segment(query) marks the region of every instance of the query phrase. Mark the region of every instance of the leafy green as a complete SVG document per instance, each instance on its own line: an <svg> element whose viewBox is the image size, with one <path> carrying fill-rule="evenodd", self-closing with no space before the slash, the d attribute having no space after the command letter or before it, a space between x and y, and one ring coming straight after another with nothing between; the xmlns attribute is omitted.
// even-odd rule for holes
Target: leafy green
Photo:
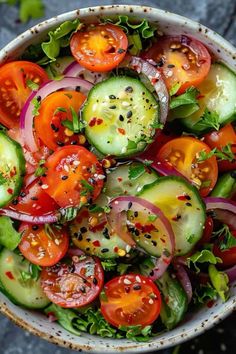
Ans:
<svg viewBox="0 0 236 354"><path fill-rule="evenodd" d="M38 97L34 97L31 102L32 102L32 103L34 107L32 111L33 116L37 116L39 115L39 111L41 104L41 102L39 98Z"/></svg>
<svg viewBox="0 0 236 354"><path fill-rule="evenodd" d="M23 281L27 281L31 279L35 281L37 281L39 278L41 270L41 267L37 265L30 263L29 264L29 270L27 271L21 271L21 277Z"/></svg>
<svg viewBox="0 0 236 354"><path fill-rule="evenodd" d="M221 148L223 149L220 150L216 148L212 149L211 151L207 153L207 152L203 150L199 152L199 157L197 158L197 162L202 162L212 157L213 156L217 156L215 157L219 160L218 161L226 160L232 162L235 160L235 156L231 148L232 143L229 143L225 146Z"/></svg>
<svg viewBox="0 0 236 354"><path fill-rule="evenodd" d="M138 178L144 174L146 170L144 165L140 164L136 164L138 165L131 166L133 165L129 166L128 175L129 180L133 180Z"/></svg>
<svg viewBox="0 0 236 354"><path fill-rule="evenodd" d="M75 21L66 21L53 31L48 32L49 39L47 42L43 42L42 45L42 49L46 56L49 60L48 63L49 63L56 60L60 53L60 49L69 45L69 41L72 34L73 33L78 29L80 24L80 20L78 19L73 20Z"/></svg>
<svg viewBox="0 0 236 354"><path fill-rule="evenodd" d="M203 114L200 119L200 120L197 121L195 125L198 129L205 130L212 129L219 130L220 126L220 118L218 113L213 111L211 113L208 108L206 108Z"/></svg>
<svg viewBox="0 0 236 354"><path fill-rule="evenodd" d="M200 251L198 251L191 256L187 258L187 263L188 267L190 267L192 263L193 264L197 273L201 272L200 271L200 269L197 264L200 263L200 264L204 263L208 263L213 264L222 263L221 259L215 256L210 250L204 249Z"/></svg>
<svg viewBox="0 0 236 354"><path fill-rule="evenodd" d="M1 216L0 219L0 244L10 250L14 250L18 245L20 242L21 238L21 234L15 230L13 226L13 222L9 217L5 216Z"/></svg>
<svg viewBox="0 0 236 354"><path fill-rule="evenodd" d="M131 340L140 342L144 342L149 340L152 333L152 326L149 325L149 326L142 327L141 325L137 325L133 326L121 326L118 328L122 331L126 332L126 338Z"/></svg>
<svg viewBox="0 0 236 354"><path fill-rule="evenodd" d="M7 180L0 171L0 185L2 185L6 183L7 181Z"/></svg>
<svg viewBox="0 0 236 354"><path fill-rule="evenodd" d="M117 266L117 262L115 260L111 259L105 259L107 260L102 260L101 263L104 270L105 271L115 271Z"/></svg>
<svg viewBox="0 0 236 354"><path fill-rule="evenodd" d="M34 19L39 18L44 16L44 5L42 0L0 0L0 3L5 3L12 6L13 5L18 5L19 7L19 16L20 20L24 23L28 21L32 18Z"/></svg>
<svg viewBox="0 0 236 354"><path fill-rule="evenodd" d="M39 161L38 166L35 171L34 174L36 177L40 177L40 176L44 175L47 170L46 167L43 166L46 161L43 159Z"/></svg>
<svg viewBox="0 0 236 354"><path fill-rule="evenodd" d="M66 207L68 208L64 208L60 209L60 214L59 219L58 221L63 224L64 223L66 223L76 218L79 208L80 207Z"/></svg>
<svg viewBox="0 0 236 354"><path fill-rule="evenodd" d="M199 92L195 87L191 87L186 90L186 92L181 95L172 97L171 99L170 106L170 111L171 109L170 115L170 119L181 118L185 118L197 111L199 108L197 97L199 93ZM172 91L174 92L174 88Z"/></svg>
<svg viewBox="0 0 236 354"><path fill-rule="evenodd" d="M148 217L148 221L151 221L152 222L156 220L158 216L155 214L150 214Z"/></svg>
<svg viewBox="0 0 236 354"><path fill-rule="evenodd" d="M81 180L80 183L86 190L92 192L94 189L94 187L85 180Z"/></svg>
<svg viewBox="0 0 236 354"><path fill-rule="evenodd" d="M209 276L212 284L215 289L221 298L224 302L228 299L229 293L229 288L228 283L229 285L229 279L226 273L217 270L215 266L211 264L208 269Z"/></svg>
<svg viewBox="0 0 236 354"><path fill-rule="evenodd" d="M213 237L216 238L217 238L217 244L218 244L221 251L227 250L233 247L236 247L236 239L231 232L229 228L226 224L223 224L222 228L218 230L213 232Z"/></svg>
<svg viewBox="0 0 236 354"><path fill-rule="evenodd" d="M37 91L39 87L40 86L31 80L29 78L26 82L27 87L31 89L33 91Z"/></svg>
<svg viewBox="0 0 236 354"><path fill-rule="evenodd" d="M71 121L67 119L62 121L61 124L69 129L75 133L79 133L82 132L85 126L85 123L80 120L79 116L76 112L73 107L70 107L71 112L72 116L72 121Z"/></svg>
<svg viewBox="0 0 236 354"><path fill-rule="evenodd" d="M181 86L181 83L177 82L171 87L169 92L170 96L174 96L178 91Z"/></svg>
<svg viewBox="0 0 236 354"><path fill-rule="evenodd" d="M207 283L209 284L200 284L194 291L193 296L193 300L195 304L203 304L210 300L215 300L217 296L217 291L213 288L211 284Z"/></svg>

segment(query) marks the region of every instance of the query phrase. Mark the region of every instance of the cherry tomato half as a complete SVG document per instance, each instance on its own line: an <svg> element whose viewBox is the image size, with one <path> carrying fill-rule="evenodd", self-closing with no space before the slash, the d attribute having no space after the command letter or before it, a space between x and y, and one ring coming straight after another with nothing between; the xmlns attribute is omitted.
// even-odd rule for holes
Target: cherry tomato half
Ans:
<svg viewBox="0 0 236 354"><path fill-rule="evenodd" d="M100 24L98 25L90 25L74 34L71 39L70 46L72 54L77 61L84 67L93 71L109 71L116 67L124 58L128 47L128 40L126 35L121 28L112 24Z"/></svg>
<svg viewBox="0 0 236 354"><path fill-rule="evenodd" d="M43 183L42 188L48 194L62 207L73 206L77 206L81 204L85 204L91 198L94 200L100 193L103 186L104 175L103 170L95 155L83 147L75 145L70 145L58 149L49 157L45 164L47 169L46 176L41 178Z"/></svg>
<svg viewBox="0 0 236 354"><path fill-rule="evenodd" d="M231 148L235 155L236 153L236 134L232 124L227 124L222 128L218 131L213 131L205 135L204 140L208 146L210 146L213 150L213 148L217 148L221 150L224 147L229 144L231 144ZM232 161L232 162L225 160L218 162L219 170L221 172L229 171L231 170L235 170L236 168L236 161Z"/></svg>
<svg viewBox="0 0 236 354"><path fill-rule="evenodd" d="M233 247L227 250L221 250L219 246L216 244L215 243L213 250L214 255L222 259L223 263L223 267L230 267L235 265L236 263L236 247ZM236 238L236 231L231 231L232 235Z"/></svg>
<svg viewBox="0 0 236 354"><path fill-rule="evenodd" d="M181 84L177 94L182 93L191 86L198 86L204 79L210 70L211 60L210 54L203 44L197 40L183 35L178 36L166 36L158 40L144 55L144 59L152 59L157 63L158 67L163 73L167 87L170 89L176 84Z"/></svg>
<svg viewBox="0 0 236 354"><path fill-rule="evenodd" d="M43 268L41 275L41 285L47 297L54 303L65 308L82 307L92 302L99 294L103 286L104 276L103 269L99 259L94 257L94 258L87 256L74 256L65 263L57 263L54 267Z"/></svg>
<svg viewBox="0 0 236 354"><path fill-rule="evenodd" d="M218 168L216 159L215 155L201 162L198 162L200 152L204 152L208 153L212 150L204 143L196 138L190 137L181 137L172 140L166 143L159 151L157 155L157 160L161 162L166 162L170 163L173 167L192 182L200 191L201 196L206 196L212 190L216 183L218 175Z"/></svg>
<svg viewBox="0 0 236 354"><path fill-rule="evenodd" d="M0 122L8 128L13 128L19 126L19 119L21 111L25 103L31 92L30 86L32 82L40 85L45 82L48 81L48 77L45 71L38 65L34 63L25 61L16 61L5 64L0 68Z"/></svg>
<svg viewBox="0 0 236 354"><path fill-rule="evenodd" d="M46 146L52 150L56 150L59 146L72 144L79 144L80 139L78 134L74 134L72 130L63 125L63 122L68 121L72 122L73 113L77 115L81 106L86 98L86 96L80 92L72 91L58 91L60 92L55 92L46 97L41 103L39 115L34 118L36 134L42 141Z"/></svg>
<svg viewBox="0 0 236 354"><path fill-rule="evenodd" d="M16 198L12 200L8 207L11 209L16 210L20 212L35 216L42 215L58 209L58 206L54 200L46 193L44 191L41 187L42 183L39 179L37 179L31 183L31 184L21 191L20 195Z"/></svg>
<svg viewBox="0 0 236 354"><path fill-rule="evenodd" d="M23 233L20 244L19 245L19 249L23 256L27 259L32 263L41 266L51 266L55 264L64 257L68 249L69 245L69 237L65 229L59 230L52 226L49 227L40 225L41 226L24 223L20 227L19 231Z"/></svg>
<svg viewBox="0 0 236 354"><path fill-rule="evenodd" d="M129 274L114 278L104 285L104 290L105 294L101 294L100 298L101 304L101 311L105 319L110 323L116 327L123 326L141 325L143 327L154 322L159 315L161 306L161 295L156 285L147 277L133 274Z"/></svg>

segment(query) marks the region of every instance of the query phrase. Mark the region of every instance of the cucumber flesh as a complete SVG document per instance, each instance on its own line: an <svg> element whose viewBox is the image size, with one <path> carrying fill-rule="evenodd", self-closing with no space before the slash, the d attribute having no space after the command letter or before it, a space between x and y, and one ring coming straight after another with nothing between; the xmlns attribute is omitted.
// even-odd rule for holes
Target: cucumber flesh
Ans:
<svg viewBox="0 0 236 354"><path fill-rule="evenodd" d="M144 187L143 191L139 194L140 197L145 199L159 207L170 222L175 236L175 255L183 255L189 252L199 240L202 235L206 216L205 207L196 188L192 186L181 177L173 176L169 176L167 177L162 177L152 184L148 186Z"/></svg>
<svg viewBox="0 0 236 354"><path fill-rule="evenodd" d="M0 288L3 293L11 300L16 304L29 308L34 309L40 309L46 307L50 302L43 292L40 285L40 278L36 281L32 279L27 280L23 280L21 272L29 272L29 267L30 263L19 255L7 249L3 249L0 253Z"/></svg>
<svg viewBox="0 0 236 354"><path fill-rule="evenodd" d="M181 120L182 124L190 130L194 132L199 133L206 130L199 125L198 126L198 122L204 113L206 109L210 112L219 114L219 123L224 124L236 118L236 75L229 69L225 66L216 62L215 64L212 64L210 71L206 79L200 84L198 88L200 92L199 106L200 106L199 110L190 116L186 118Z"/></svg>
<svg viewBox="0 0 236 354"><path fill-rule="evenodd" d="M144 150L147 145L151 142L156 130L152 127L159 121L159 106L157 100L153 95L139 80L129 77L112 77L94 86L89 95L82 111L82 117L86 125L85 130L86 135L90 143L99 151L105 155L112 155L118 157L125 157L133 155Z"/></svg>
<svg viewBox="0 0 236 354"><path fill-rule="evenodd" d="M0 177L1 181L0 186L0 207L2 207L9 203L20 191L22 185L23 177L25 170L25 161L22 149L20 145L2 132L0 132Z"/></svg>

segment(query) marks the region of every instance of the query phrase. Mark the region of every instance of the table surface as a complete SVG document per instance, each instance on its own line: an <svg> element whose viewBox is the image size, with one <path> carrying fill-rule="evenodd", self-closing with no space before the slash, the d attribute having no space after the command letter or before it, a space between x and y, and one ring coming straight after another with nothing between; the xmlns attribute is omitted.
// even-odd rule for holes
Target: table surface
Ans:
<svg viewBox="0 0 236 354"><path fill-rule="evenodd" d="M171 11L190 18L199 22L209 27L218 32L236 46L236 0L161 0L157 1L153 0L146 0L145 2L138 0L132 1L126 0L106 1L88 0L85 2L78 0L44 0L46 8L46 13L45 18L49 18L55 15L81 7L105 4L139 4L152 6ZM222 353L235 354L236 338L236 333L232 324L236 324L236 314L234 313L227 319L213 329L198 337L182 345L178 348L159 352L161 354L196 354L217 354ZM50 353L51 354L74 354L77 352L58 347L34 336L20 329L13 324L6 318L0 315L0 353L5 354L32 354L32 350L36 354ZM18 9L15 7L9 7L4 4L0 4L0 49L17 35L40 21L32 20L26 24L20 24L18 20Z"/></svg>

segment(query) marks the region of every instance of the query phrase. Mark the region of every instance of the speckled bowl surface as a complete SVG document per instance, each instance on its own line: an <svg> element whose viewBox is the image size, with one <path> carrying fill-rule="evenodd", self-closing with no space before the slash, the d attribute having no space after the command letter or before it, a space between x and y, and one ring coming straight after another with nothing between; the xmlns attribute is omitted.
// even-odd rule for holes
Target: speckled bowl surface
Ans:
<svg viewBox="0 0 236 354"><path fill-rule="evenodd" d="M236 283L231 285L229 300L225 303L218 301L210 308L204 307L196 312L188 314L185 319L178 327L171 331L162 334L146 343L137 343L124 339L120 340L108 339L83 333L80 337L73 335L66 331L56 323L50 323L43 314L18 307L11 303L4 295L0 293L0 310L18 325L23 328L43 338L56 344L80 351L88 351L96 353L107 353L122 352L129 353L134 352L139 353L143 352L154 351L178 344L199 334L213 326L236 309ZM77 17L87 21L92 22L104 16L112 16L123 14L138 18L145 18L157 25L165 34L188 34L202 41L219 60L224 62L236 72L236 49L216 33L201 25L186 18L161 10L147 7L123 5L114 5L112 6L102 6L76 10L50 19L39 24L25 32L10 43L0 51L0 63L17 58L24 50L28 45L39 42L44 39L47 32L66 20L72 20Z"/></svg>

